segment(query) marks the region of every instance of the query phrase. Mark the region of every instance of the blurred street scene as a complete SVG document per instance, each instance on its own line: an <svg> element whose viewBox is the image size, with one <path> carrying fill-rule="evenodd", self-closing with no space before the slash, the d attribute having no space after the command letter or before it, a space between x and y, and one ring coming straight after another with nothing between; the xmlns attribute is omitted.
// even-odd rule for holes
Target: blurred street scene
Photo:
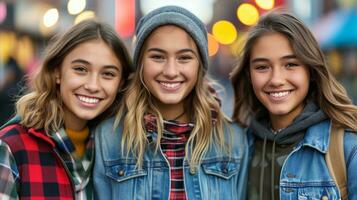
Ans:
<svg viewBox="0 0 357 200"><path fill-rule="evenodd" d="M218 90L223 101L222 105L226 115L231 116L233 96L229 80L229 73L235 64L247 30L256 23L260 16L272 9L281 8L293 13L307 23L320 43L333 73L346 88L350 97L357 103L357 0L135 0L0 0L0 126L14 114L14 102L18 96L22 94L31 78L31 75L41 62L41 55L45 46L53 35L66 29L72 25L82 20L94 17L113 26L125 42L128 48L132 53L135 26L136 22L144 15L153 9L170 4L184 7L196 14L206 23L209 36L210 73L212 78L218 81L224 87Z"/></svg>

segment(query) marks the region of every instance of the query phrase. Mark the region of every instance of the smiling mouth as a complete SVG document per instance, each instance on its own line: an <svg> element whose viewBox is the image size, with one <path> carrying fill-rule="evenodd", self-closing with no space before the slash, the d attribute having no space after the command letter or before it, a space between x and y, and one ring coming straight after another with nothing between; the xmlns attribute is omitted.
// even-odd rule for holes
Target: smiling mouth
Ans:
<svg viewBox="0 0 357 200"><path fill-rule="evenodd" d="M159 81L160 84L166 88L171 89L175 89L179 87L182 83L183 82L165 82Z"/></svg>
<svg viewBox="0 0 357 200"><path fill-rule="evenodd" d="M99 98L89 97L78 95L77 96L78 98L81 102L89 104L97 104L100 100Z"/></svg>
<svg viewBox="0 0 357 200"><path fill-rule="evenodd" d="M268 92L269 96L272 96L274 98L282 98L288 96L291 92L291 90L287 90L289 91L274 92Z"/></svg>

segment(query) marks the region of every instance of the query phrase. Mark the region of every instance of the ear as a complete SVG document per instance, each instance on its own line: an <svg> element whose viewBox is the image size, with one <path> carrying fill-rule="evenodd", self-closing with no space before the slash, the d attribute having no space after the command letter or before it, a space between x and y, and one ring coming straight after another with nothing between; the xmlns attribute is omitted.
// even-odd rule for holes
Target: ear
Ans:
<svg viewBox="0 0 357 200"><path fill-rule="evenodd" d="M56 69L54 73L55 73L55 78L56 84L60 84L60 79L61 81L60 76L60 74L59 69Z"/></svg>

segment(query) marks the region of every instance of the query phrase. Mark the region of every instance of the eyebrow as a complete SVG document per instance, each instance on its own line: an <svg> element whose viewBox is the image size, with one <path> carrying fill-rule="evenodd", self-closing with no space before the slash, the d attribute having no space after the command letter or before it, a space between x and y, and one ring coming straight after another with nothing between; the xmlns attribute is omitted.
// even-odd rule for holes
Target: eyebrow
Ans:
<svg viewBox="0 0 357 200"><path fill-rule="evenodd" d="M181 49L176 53L183 53L190 52L196 55L196 54L193 50L189 48L184 48L186 49ZM147 50L148 52L153 51L157 51L162 53L166 53L167 52L162 49L158 48L151 48Z"/></svg>
<svg viewBox="0 0 357 200"><path fill-rule="evenodd" d="M76 59L71 62L72 64L77 63L81 63L87 65L91 65L91 63L86 60L82 59ZM114 65L104 65L103 67L107 69L114 69L118 71L120 71L120 68L118 66Z"/></svg>
<svg viewBox="0 0 357 200"><path fill-rule="evenodd" d="M266 58L262 58L259 57L254 59L249 63L263 62L268 61L270 60ZM296 55L292 54L291 55L287 55L282 57L281 59L280 57L280 60L295 59L297 58Z"/></svg>
<svg viewBox="0 0 357 200"><path fill-rule="evenodd" d="M74 59L76 60L72 60L71 63L81 63L89 65L91 64L87 61L82 59Z"/></svg>

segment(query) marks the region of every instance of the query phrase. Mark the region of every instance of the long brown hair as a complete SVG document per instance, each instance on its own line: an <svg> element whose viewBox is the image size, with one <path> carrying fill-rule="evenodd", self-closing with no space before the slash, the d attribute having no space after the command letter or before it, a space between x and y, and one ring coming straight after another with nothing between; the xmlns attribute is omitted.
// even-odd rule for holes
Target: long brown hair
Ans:
<svg viewBox="0 0 357 200"><path fill-rule="evenodd" d="M231 80L234 90L234 106L233 119L242 125L248 126L252 117L265 108L259 101L254 94L250 79L249 70L251 51L256 40L265 35L271 33L279 33L284 35L289 41L298 59L309 68L311 74L309 91L306 99L311 99L335 122L345 127L357 132L357 107L353 105L344 88L334 77L329 70L323 54L316 40L310 30L299 19L288 13L278 11L274 11L267 14L260 19L257 25L251 28L248 34L246 42L241 54L238 64L234 69L231 75Z"/></svg>
<svg viewBox="0 0 357 200"><path fill-rule="evenodd" d="M211 144L216 144L221 148L222 152L229 152L229 140L225 140L223 125L228 122L220 108L219 102L215 98L206 82L210 82L206 71L202 64L200 58L198 58L200 64L197 81L195 86L189 95L186 99L186 106L189 106L185 110L189 111L191 121L194 123L194 128L191 133L185 149L188 161L191 168L197 167ZM144 155L148 144L144 122L143 118L145 113L152 112L157 118L157 125L158 129L157 133L156 150L159 148L163 131L163 118L156 104L151 93L144 83L143 76L142 55L146 46L145 43L140 51L139 64L132 80L129 85L124 97L125 107L126 112L123 118L124 125L122 141L122 152L126 152L127 156L131 152L137 157L137 166L141 168ZM217 112L217 121L213 126L211 108ZM119 123L123 112L119 112L115 124Z"/></svg>
<svg viewBox="0 0 357 200"><path fill-rule="evenodd" d="M78 45L90 40L99 39L105 42L113 51L123 66L122 77L122 82L121 84L124 88L127 83L127 78L133 69L129 55L124 45L113 28L106 24L93 20L85 20L70 28L69 30L62 34L54 36L45 50L42 64L35 75L28 93L20 98L16 104L17 114L21 116L21 122L24 126L39 129L45 129L47 132L59 130L63 125L64 121L63 116L62 102L58 87L55 81L55 72L61 65L65 57ZM111 106L104 112L90 122L97 122L102 119L115 113L119 106L122 93L118 91L116 98Z"/></svg>

